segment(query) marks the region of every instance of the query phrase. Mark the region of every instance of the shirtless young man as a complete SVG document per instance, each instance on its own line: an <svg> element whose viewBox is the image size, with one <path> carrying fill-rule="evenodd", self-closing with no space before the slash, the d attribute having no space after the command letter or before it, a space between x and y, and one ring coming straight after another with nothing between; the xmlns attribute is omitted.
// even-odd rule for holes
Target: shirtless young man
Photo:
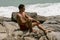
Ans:
<svg viewBox="0 0 60 40"><path fill-rule="evenodd" d="M20 30L26 31L24 30L30 30L30 32L31 32L35 31L32 29L32 27L37 26L37 27L45 32L49 31L45 29L39 22L40 21L37 21L29 16L25 13L25 6L22 4L21 4L17 7L19 8L19 12L17 14L17 21L20 27Z"/></svg>

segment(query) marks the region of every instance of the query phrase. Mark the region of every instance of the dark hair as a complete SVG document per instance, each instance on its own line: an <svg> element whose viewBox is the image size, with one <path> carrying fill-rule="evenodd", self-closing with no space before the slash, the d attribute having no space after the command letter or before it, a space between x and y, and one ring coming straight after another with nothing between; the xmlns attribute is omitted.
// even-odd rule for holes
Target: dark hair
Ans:
<svg viewBox="0 0 60 40"><path fill-rule="evenodd" d="M26 6L23 4L21 4L17 7L20 9Z"/></svg>

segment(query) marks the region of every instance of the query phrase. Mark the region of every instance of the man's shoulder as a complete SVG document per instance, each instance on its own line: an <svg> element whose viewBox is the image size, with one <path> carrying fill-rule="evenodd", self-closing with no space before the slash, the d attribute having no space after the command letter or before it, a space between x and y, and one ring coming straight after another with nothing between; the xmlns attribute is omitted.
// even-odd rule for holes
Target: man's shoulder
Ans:
<svg viewBox="0 0 60 40"><path fill-rule="evenodd" d="M20 14L18 12L16 16L19 17L20 17Z"/></svg>
<svg viewBox="0 0 60 40"><path fill-rule="evenodd" d="M21 15L18 11L17 16L21 16ZM23 14L24 15L26 15L25 11Z"/></svg>

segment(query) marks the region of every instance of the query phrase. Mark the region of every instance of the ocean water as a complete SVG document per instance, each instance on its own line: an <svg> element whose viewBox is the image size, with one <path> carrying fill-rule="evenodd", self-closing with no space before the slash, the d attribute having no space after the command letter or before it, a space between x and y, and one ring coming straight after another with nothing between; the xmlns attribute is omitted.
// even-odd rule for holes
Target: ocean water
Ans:
<svg viewBox="0 0 60 40"><path fill-rule="evenodd" d="M53 16L60 15L60 3L45 3L39 4L41 3L37 3L35 4L31 4L25 5L26 7L25 6L26 10L24 11L29 12L35 12L39 15L44 16ZM0 9L0 16L9 17L10 19L12 12L18 12L18 10L19 12L18 7L14 6L4 6L6 7L1 6Z"/></svg>

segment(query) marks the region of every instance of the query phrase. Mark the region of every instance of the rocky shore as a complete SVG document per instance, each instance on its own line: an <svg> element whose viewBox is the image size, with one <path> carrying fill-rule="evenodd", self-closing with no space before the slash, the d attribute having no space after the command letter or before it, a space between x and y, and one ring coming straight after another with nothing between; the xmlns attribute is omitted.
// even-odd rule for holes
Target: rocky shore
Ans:
<svg viewBox="0 0 60 40"><path fill-rule="evenodd" d="M19 31L19 27L16 21L16 13L18 12L13 12L11 18L1 17L0 15L0 40L60 40L60 15L54 16L50 16L46 17L37 15L37 13L33 12L28 12L26 13L35 19L39 21L40 21L40 22L46 29L51 30L53 31L51 32L49 32L45 35L43 31L38 29L39 28L34 27L33 29L36 29L38 31L35 33L31 32L33 33L29 33L29 31L24 31L24 32L20 30Z"/></svg>

